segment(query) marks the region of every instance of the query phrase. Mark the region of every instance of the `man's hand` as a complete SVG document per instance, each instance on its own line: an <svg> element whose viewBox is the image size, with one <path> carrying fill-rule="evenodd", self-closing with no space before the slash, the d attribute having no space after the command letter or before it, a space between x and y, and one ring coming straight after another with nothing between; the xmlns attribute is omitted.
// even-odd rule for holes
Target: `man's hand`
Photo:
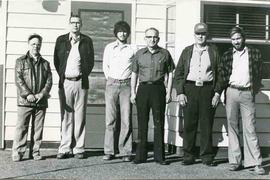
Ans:
<svg viewBox="0 0 270 180"><path fill-rule="evenodd" d="M27 97L27 101L31 102L35 102L36 100L35 96L33 94L29 94Z"/></svg>
<svg viewBox="0 0 270 180"><path fill-rule="evenodd" d="M135 104L136 102L136 94L135 93L131 93L131 95L130 100L132 104Z"/></svg>
<svg viewBox="0 0 270 180"><path fill-rule="evenodd" d="M181 94L177 96L177 99L181 106L184 107L186 106L187 102L187 98L185 94Z"/></svg>
<svg viewBox="0 0 270 180"><path fill-rule="evenodd" d="M44 96L42 93L37 94L35 95L36 101L37 104Z"/></svg>
<svg viewBox="0 0 270 180"><path fill-rule="evenodd" d="M217 107L218 104L220 100L220 95L217 93L215 93L214 97L212 99L212 106L213 108Z"/></svg>
<svg viewBox="0 0 270 180"><path fill-rule="evenodd" d="M167 104L170 103L172 98L171 97L171 93L167 93L166 96L166 102Z"/></svg>

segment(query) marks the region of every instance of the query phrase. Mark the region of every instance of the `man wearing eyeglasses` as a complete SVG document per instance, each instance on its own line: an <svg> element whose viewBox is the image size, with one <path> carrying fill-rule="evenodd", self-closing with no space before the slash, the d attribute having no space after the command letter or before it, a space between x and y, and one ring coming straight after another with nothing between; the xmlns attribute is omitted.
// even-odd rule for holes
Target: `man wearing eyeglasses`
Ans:
<svg viewBox="0 0 270 180"><path fill-rule="evenodd" d="M29 51L27 53L16 60L15 71L15 78L17 89L17 93L18 117L15 130L13 143L12 154L12 159L14 162L21 161L26 150L27 146L27 140L29 124L31 119L31 131L30 137L29 159L40 160L44 159L40 154L40 149L42 138L44 122L47 106L48 108L48 98L50 97L49 93L51 89L52 85L52 75L50 66L49 62L42 57L40 53L43 38L37 34L31 34L28 39L28 47Z"/></svg>
<svg viewBox="0 0 270 180"><path fill-rule="evenodd" d="M147 158L147 142L149 115L150 109L152 109L154 128L154 161L161 165L165 165L169 164L165 161L164 140L164 123L166 102L168 104L171 100L172 78L172 73L175 67L174 63L169 51L158 46L159 38L159 31L155 28L150 28L145 31L145 39L147 47L140 49L136 54L133 60L131 82L131 102L137 106L138 128L138 141L136 149L136 155L133 162L137 164L146 162ZM139 78L139 86L136 92L136 86ZM165 76L168 78L165 84ZM164 87L166 83L167 88Z"/></svg>
<svg viewBox="0 0 270 180"><path fill-rule="evenodd" d="M212 130L214 113L220 98L220 89L217 80L219 57L217 49L213 46L207 43L207 25L204 23L197 23L194 28L194 35L195 43L192 45L185 48L182 52L176 68L174 80L180 105L183 107L184 117L183 142L184 158L182 165L190 165L195 163L195 147L198 124L200 124L199 131L200 129L200 156L204 165L209 166L215 166L214 158L214 154L212 146Z"/></svg>
<svg viewBox="0 0 270 180"><path fill-rule="evenodd" d="M88 96L89 82L88 77L92 70L94 65L94 52L92 39L88 36L81 33L80 31L82 27L82 21L80 17L72 14L69 20L69 24L70 32L66 34L59 36L56 41L54 53L54 64L59 77L59 95L61 110L61 140L57 156L57 159L64 159L72 157L79 159L85 158L85 136L86 112Z"/></svg>

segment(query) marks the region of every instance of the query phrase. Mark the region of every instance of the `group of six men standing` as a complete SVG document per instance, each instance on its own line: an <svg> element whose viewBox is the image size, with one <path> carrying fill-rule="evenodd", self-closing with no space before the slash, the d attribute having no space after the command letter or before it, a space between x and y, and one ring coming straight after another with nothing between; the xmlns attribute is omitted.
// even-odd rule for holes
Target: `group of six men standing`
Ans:
<svg viewBox="0 0 270 180"><path fill-rule="evenodd" d="M234 171L242 169L242 158L239 140L238 117L239 108L242 116L244 149L244 167L254 166L254 171L258 174L264 174L265 170L261 166L262 160L255 130L255 96L261 85L261 54L259 50L245 45L245 34L242 28L238 27L231 28L230 36L233 47L226 51L221 58L216 47L207 43L208 28L205 23L197 23L194 28L194 44L185 48L182 52L176 68L169 51L158 46L159 39L159 31L155 28L148 28L145 32L146 47L139 50L133 45L126 43L131 31L128 22L120 21L114 25L114 33L116 40L105 47L103 58L103 69L106 80L105 100L106 106L106 117L105 122L106 126L104 144L104 160L111 160L116 156L115 148L116 122L120 120L120 127L118 148L124 162L131 161L132 151L132 130L131 115L132 107L131 103L136 104L138 121L138 138L136 148L136 153L133 163L137 164L147 162L147 142L149 114L152 109L154 128L154 161L162 165L167 165L164 149L164 124L166 103L170 103L173 80L173 73L175 69L174 82L178 101L183 108L184 117L183 142L184 158L182 164L187 165L194 164L196 159L195 146L198 124L200 131L200 156L204 165L208 166L216 166L212 144L212 130L215 110L220 100L221 93L225 90L225 99L228 127L229 145L228 149L229 155L230 170ZM87 100L89 85L88 77L94 65L94 52L91 38L79 32L82 25L81 17L72 15L69 20L70 32L57 38L54 53L54 65L59 77L59 95L61 110L61 140L57 156L58 159L65 159L73 156L79 159L85 158L85 128ZM52 76L49 63L41 57L39 52L41 47L42 39L40 35L35 34L28 37L29 50L27 54L17 59L15 71L16 83L18 91L18 119L14 139L12 155L13 161L20 161L25 153L28 126L32 116L32 123L30 157L36 160L43 159L39 152L42 136L42 132L49 94L52 84Z"/></svg>

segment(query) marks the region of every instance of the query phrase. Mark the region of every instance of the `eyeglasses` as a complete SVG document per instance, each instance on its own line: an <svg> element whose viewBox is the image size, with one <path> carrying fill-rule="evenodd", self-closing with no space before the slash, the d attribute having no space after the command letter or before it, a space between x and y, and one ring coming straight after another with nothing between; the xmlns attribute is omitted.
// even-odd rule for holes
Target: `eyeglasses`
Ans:
<svg viewBox="0 0 270 180"><path fill-rule="evenodd" d="M160 37L156 36L144 36L148 39L153 39L151 38L155 39L158 39Z"/></svg>
<svg viewBox="0 0 270 180"><path fill-rule="evenodd" d="M194 34L198 35L202 35L204 36L208 33L205 32L199 32Z"/></svg>

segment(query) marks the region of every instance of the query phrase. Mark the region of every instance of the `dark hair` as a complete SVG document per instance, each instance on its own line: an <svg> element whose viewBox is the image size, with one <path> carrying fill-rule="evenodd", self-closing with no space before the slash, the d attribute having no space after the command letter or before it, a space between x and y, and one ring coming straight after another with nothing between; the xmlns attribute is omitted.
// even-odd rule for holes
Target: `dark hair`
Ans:
<svg viewBox="0 0 270 180"><path fill-rule="evenodd" d="M123 31L123 32L127 32L128 36L130 35L130 27L128 23L124 21L117 21L119 22L115 23L114 28L114 34L116 38L118 32Z"/></svg>
<svg viewBox="0 0 270 180"><path fill-rule="evenodd" d="M239 27L235 26L237 27L233 27L230 32L230 37L234 35L236 33L242 34L240 35L245 39L246 36L244 31L243 28Z"/></svg>
<svg viewBox="0 0 270 180"><path fill-rule="evenodd" d="M43 38L38 34L34 34L36 33L32 34L28 37L28 43L31 39L36 38L38 38L41 43Z"/></svg>
<svg viewBox="0 0 270 180"><path fill-rule="evenodd" d="M80 20L81 25L82 24L82 20L80 16L75 14L71 13L71 15L69 19L69 24L71 20L71 18L79 18Z"/></svg>

